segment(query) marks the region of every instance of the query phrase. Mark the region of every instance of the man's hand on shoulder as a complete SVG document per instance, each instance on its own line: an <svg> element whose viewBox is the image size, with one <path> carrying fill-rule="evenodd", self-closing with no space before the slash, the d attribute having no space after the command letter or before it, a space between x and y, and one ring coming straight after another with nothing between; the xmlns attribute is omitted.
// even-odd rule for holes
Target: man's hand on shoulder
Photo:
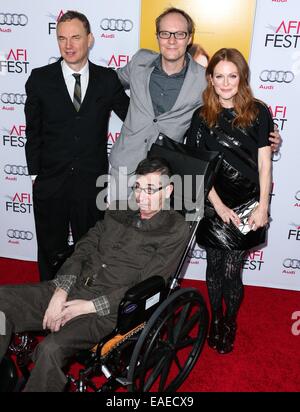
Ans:
<svg viewBox="0 0 300 412"><path fill-rule="evenodd" d="M276 126L274 132L271 132L269 136L269 140L271 144L271 148L272 152L277 152L279 149L281 145L282 141L281 136L277 127Z"/></svg>

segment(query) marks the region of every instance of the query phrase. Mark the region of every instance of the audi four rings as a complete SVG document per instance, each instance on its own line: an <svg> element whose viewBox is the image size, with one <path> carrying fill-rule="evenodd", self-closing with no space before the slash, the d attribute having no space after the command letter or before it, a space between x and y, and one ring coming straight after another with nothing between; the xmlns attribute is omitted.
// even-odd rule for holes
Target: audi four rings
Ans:
<svg viewBox="0 0 300 412"><path fill-rule="evenodd" d="M272 161L275 162L279 161L281 158L281 153L279 152L274 152L272 155Z"/></svg>
<svg viewBox="0 0 300 412"><path fill-rule="evenodd" d="M25 14L9 13L0 13L0 25L6 25L21 26L25 26L28 22L28 18Z"/></svg>
<svg viewBox="0 0 300 412"><path fill-rule="evenodd" d="M28 167L26 166L18 165L14 165L6 164L4 167L4 171L6 174L17 175L23 175L28 176Z"/></svg>
<svg viewBox="0 0 300 412"><path fill-rule="evenodd" d="M33 238L33 233L30 231L20 230L12 229L8 229L7 232L7 236L10 238L25 240L32 240Z"/></svg>
<svg viewBox="0 0 300 412"><path fill-rule="evenodd" d="M296 192L295 196L296 200L300 201L300 190Z"/></svg>
<svg viewBox="0 0 300 412"><path fill-rule="evenodd" d="M294 74L292 71L288 71L278 70L279 71L273 70L263 70L260 75L260 80L264 82L270 81L269 82L287 83L291 83L294 79Z"/></svg>
<svg viewBox="0 0 300 412"><path fill-rule="evenodd" d="M300 269L300 260L296 259L287 258L283 261L283 265L285 268Z"/></svg>
<svg viewBox="0 0 300 412"><path fill-rule="evenodd" d="M26 99L26 94L14 93L2 93L1 96L1 102L5 104L15 104L19 105L23 104L24 106Z"/></svg>
<svg viewBox="0 0 300 412"><path fill-rule="evenodd" d="M196 250L191 250L188 255L190 257L188 258L201 259L206 259L206 251L202 249L194 249Z"/></svg>
<svg viewBox="0 0 300 412"><path fill-rule="evenodd" d="M131 20L127 19L117 19L109 18L105 18L101 20L100 25L100 26L102 30L119 31L123 31L127 32L131 31L133 27L133 23Z"/></svg>

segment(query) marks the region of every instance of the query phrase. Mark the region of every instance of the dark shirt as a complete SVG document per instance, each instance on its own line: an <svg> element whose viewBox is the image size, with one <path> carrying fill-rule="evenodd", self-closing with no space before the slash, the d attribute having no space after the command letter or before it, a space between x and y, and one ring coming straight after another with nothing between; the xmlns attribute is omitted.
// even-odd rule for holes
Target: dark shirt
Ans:
<svg viewBox="0 0 300 412"><path fill-rule="evenodd" d="M55 280L56 286L64 289L69 293L73 286L82 287L86 278L92 278L93 282L90 287L96 296L93 301L98 315L106 315L117 311L119 303L127 290L136 284L154 275L162 276L166 279L172 275L177 266L189 236L189 229L188 224L180 214L173 210L161 210L151 218L147 220L140 219L138 213L131 210L107 210L103 221L99 221L76 245L74 253L64 264L59 271Z"/></svg>
<svg viewBox="0 0 300 412"><path fill-rule="evenodd" d="M157 116L171 110L175 103L182 87L188 66L189 59L185 59L186 64L180 72L170 75L169 75L163 71L161 63L161 55L154 62L154 67L155 66L150 78L149 89L152 101L155 116Z"/></svg>

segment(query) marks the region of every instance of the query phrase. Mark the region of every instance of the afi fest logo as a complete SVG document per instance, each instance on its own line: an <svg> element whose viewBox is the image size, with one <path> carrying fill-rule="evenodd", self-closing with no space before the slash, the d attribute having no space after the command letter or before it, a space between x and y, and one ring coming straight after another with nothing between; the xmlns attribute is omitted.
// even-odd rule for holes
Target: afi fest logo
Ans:
<svg viewBox="0 0 300 412"><path fill-rule="evenodd" d="M113 69L117 69L126 65L129 61L129 55L121 54L112 54L107 60L103 58L101 58L99 59L99 63L103 66L105 66Z"/></svg>
<svg viewBox="0 0 300 412"><path fill-rule="evenodd" d="M273 118L274 123L278 128L280 131L284 131L283 130L286 125L287 120L287 106L281 105L277 105L273 106L269 106L269 109L271 114Z"/></svg>
<svg viewBox="0 0 300 412"><path fill-rule="evenodd" d="M284 48L300 48L300 20L282 20L278 26L274 26L270 25L266 28L270 29L274 33L267 33L265 37L265 41L264 45L265 47Z"/></svg>
<svg viewBox="0 0 300 412"><path fill-rule="evenodd" d="M108 67L115 69L125 66L129 61L129 55L122 54L116 55L114 54L109 58L107 66Z"/></svg>
<svg viewBox="0 0 300 412"><path fill-rule="evenodd" d="M293 229L289 229L288 234L288 240L300 241L300 225L292 223L291 226L295 227Z"/></svg>
<svg viewBox="0 0 300 412"><path fill-rule="evenodd" d="M50 19L54 21L48 21L48 35L50 35L54 32L55 34L56 30L57 24L58 21L64 13L63 9L62 11L61 9L57 15L55 15L50 13L46 16L49 17L50 17Z"/></svg>
<svg viewBox="0 0 300 412"><path fill-rule="evenodd" d="M116 142L120 135L120 132L114 132L116 133L109 132L107 136L107 153L110 154L112 146Z"/></svg>
<svg viewBox="0 0 300 412"><path fill-rule="evenodd" d="M260 271L263 264L264 264L263 255L264 254L263 250L255 250L250 252L249 252L244 261L243 265L243 269L253 270L257 270Z"/></svg>
<svg viewBox="0 0 300 412"><path fill-rule="evenodd" d="M271 187L269 198L269 204L271 205L273 197L275 196L275 192L274 188L275 186L274 182L272 182Z"/></svg>
<svg viewBox="0 0 300 412"><path fill-rule="evenodd" d="M31 197L30 193L20 193L16 192L13 196L7 196L10 200L5 202L6 213L7 212L20 213L24 214L25 213L31 214L32 212L32 208Z"/></svg>
<svg viewBox="0 0 300 412"><path fill-rule="evenodd" d="M26 138L25 134L26 126L24 125L14 125L9 129L3 129L3 132L1 138L3 146L8 147L18 148L22 148L25 146Z"/></svg>
<svg viewBox="0 0 300 412"><path fill-rule="evenodd" d="M27 49L19 48L14 49L10 49L8 53L1 57L0 64L0 75L4 75L8 73L11 74L28 74L28 67L29 63L28 58Z"/></svg>

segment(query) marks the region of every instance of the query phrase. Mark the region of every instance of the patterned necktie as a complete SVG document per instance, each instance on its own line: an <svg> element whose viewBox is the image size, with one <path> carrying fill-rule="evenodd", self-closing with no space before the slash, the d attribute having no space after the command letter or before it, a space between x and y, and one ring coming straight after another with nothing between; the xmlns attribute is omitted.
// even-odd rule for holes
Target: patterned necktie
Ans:
<svg viewBox="0 0 300 412"><path fill-rule="evenodd" d="M75 108L77 112L79 111L81 103L81 87L80 78L81 74L78 74L74 73L73 75L75 79L76 82L75 83L74 91L73 102Z"/></svg>

